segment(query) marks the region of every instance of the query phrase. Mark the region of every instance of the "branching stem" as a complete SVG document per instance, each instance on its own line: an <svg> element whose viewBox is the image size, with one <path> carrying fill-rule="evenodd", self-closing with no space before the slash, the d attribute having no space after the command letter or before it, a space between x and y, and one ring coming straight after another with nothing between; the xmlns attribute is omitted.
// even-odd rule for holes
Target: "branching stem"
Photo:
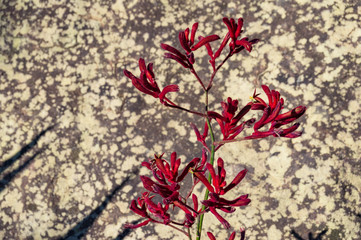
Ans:
<svg viewBox="0 0 361 240"><path fill-rule="evenodd" d="M210 164L214 165L213 164L214 162L215 150L215 146L214 144L215 140L214 135L210 121L211 120L207 117L206 119L209 130L210 135L212 144L211 145L211 149ZM197 232L197 238L195 239L200 240L201 238L201 234L203 221L204 217L204 213L200 215L198 219ZM206 111L208 111L208 91L206 91ZM204 200L207 200L209 195L209 191L207 188L204 196ZM212 178L210 172L208 176L208 181L211 182ZM204 205L202 208L202 212L204 211L206 207Z"/></svg>

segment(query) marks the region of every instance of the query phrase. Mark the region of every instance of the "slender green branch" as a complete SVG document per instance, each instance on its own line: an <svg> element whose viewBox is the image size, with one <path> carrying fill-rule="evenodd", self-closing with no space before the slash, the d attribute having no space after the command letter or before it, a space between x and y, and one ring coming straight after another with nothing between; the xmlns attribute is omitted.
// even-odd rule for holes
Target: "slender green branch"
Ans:
<svg viewBox="0 0 361 240"><path fill-rule="evenodd" d="M209 130L210 135L212 144L211 145L211 149L210 164L214 165L213 164L214 162L215 150L215 145L213 144L215 141L214 135L210 121L208 117L206 119ZM197 232L197 238L195 239L200 240L201 238L201 234L203 221L204 217L204 213L200 215L198 219ZM206 91L206 111L208 111L208 91ZM210 190L206 189L204 200L207 200L209 195L209 191ZM209 173L208 177L208 181L211 182L212 180L211 174ZM203 206L202 209L203 212L205 210L205 206Z"/></svg>
<svg viewBox="0 0 361 240"><path fill-rule="evenodd" d="M195 75L200 82L201 82L202 86L205 91L205 102L206 106L205 107L206 115L206 119L211 139L211 150L210 163L213 167L214 162L215 150L216 152L215 145L215 140L214 135L210 121L207 114L208 110L208 93L212 86L214 77L218 71L228 59L232 56L232 52L230 52L225 58L219 66L214 70L212 74L208 85L206 89L196 74ZM201 238L202 227L204 218L204 213L201 213L198 219L197 232L197 236L196 240L200 240ZM208 200L209 192L207 188L204 196L204 200ZM212 177L210 173L209 172L208 178L208 180L211 184L212 178ZM206 207L204 205L201 212L205 212L204 211Z"/></svg>

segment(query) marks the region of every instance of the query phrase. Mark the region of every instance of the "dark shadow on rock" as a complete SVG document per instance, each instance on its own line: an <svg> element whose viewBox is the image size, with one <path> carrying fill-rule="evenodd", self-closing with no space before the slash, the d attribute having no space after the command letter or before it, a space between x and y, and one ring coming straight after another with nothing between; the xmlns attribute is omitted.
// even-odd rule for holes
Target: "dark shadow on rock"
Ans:
<svg viewBox="0 0 361 240"><path fill-rule="evenodd" d="M126 236L130 234L133 229L131 229L127 228L129 229L124 229L123 232L122 232L113 240L123 240ZM145 219L137 219L139 220L132 221L131 224L137 224L143 220Z"/></svg>
<svg viewBox="0 0 361 240"><path fill-rule="evenodd" d="M121 184L114 189L111 193L107 195L104 201L87 216L75 226L71 229L68 232L64 237L58 239L67 240L73 240L80 239L87 233L88 229L92 226L95 221L101 214L108 204L120 189L122 189L129 180L132 177L128 176ZM134 172L135 175L138 172Z"/></svg>
<svg viewBox="0 0 361 240"><path fill-rule="evenodd" d="M7 174L0 180L0 194L5 188L17 174L27 167L36 157L36 156L40 154L41 151L38 151L31 157L27 160L20 166L18 168Z"/></svg>
<svg viewBox="0 0 361 240"><path fill-rule="evenodd" d="M23 147L22 148L22 149L13 156L10 158L4 161L0 167L0 174L3 172L13 164L19 159L32 148L36 145L39 140L45 133L53 128L54 128L55 125L53 125L40 132L30 143Z"/></svg>
<svg viewBox="0 0 361 240"><path fill-rule="evenodd" d="M314 238L313 235L313 233L308 233L308 239L305 239L303 238L297 233L293 230L291 230L291 234L298 240L322 240L322 236L329 230L327 229L325 229Z"/></svg>

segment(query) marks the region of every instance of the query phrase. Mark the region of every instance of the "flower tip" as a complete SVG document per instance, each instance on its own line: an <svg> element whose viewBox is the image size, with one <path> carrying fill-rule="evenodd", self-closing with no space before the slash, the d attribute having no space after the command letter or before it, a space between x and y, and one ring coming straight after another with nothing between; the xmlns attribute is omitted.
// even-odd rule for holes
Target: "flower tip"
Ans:
<svg viewBox="0 0 361 240"><path fill-rule="evenodd" d="M216 240L215 236L210 232L207 232L207 234L210 240Z"/></svg>
<svg viewBox="0 0 361 240"><path fill-rule="evenodd" d="M125 69L124 68L123 72L125 76L131 79L134 75L129 71Z"/></svg>
<svg viewBox="0 0 361 240"><path fill-rule="evenodd" d="M297 115L301 115L306 111L307 107L305 106L299 106L295 108L295 111Z"/></svg>
<svg viewBox="0 0 361 240"><path fill-rule="evenodd" d="M229 223L227 221L223 221L225 222L222 222L222 224L227 230L231 227Z"/></svg>
<svg viewBox="0 0 361 240"><path fill-rule="evenodd" d="M140 67L144 65L145 68L145 60L143 58L139 58L139 65Z"/></svg>

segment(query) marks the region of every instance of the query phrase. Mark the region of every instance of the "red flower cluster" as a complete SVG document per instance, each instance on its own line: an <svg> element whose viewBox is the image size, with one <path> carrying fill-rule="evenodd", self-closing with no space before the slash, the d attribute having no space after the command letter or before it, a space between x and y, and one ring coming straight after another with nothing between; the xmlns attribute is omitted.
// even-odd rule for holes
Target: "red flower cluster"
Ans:
<svg viewBox="0 0 361 240"><path fill-rule="evenodd" d="M144 93L152 96L155 98L159 98L161 103L167 105L167 103L168 99L164 96L168 93L171 92L175 92L179 91L179 89L177 85L170 85L166 86L161 92L160 90L154 78L155 78L153 70L153 63L149 63L147 67L146 66L144 59L140 58L139 61L139 68L141 72L139 78L135 77L132 73L126 70L124 70L124 75L131 79L132 80L132 84L140 91Z"/></svg>
<svg viewBox="0 0 361 240"><path fill-rule="evenodd" d="M244 129L246 127L248 127L254 123L255 119L252 118L242 122L239 124L240 120L248 113L251 108L252 104L248 104L244 107L236 114L238 107L238 100L233 100L229 97L226 102L221 102L223 110L221 115L213 111L208 111L208 116L216 120L220 127L221 131L223 135L223 141L227 140L231 140L238 136ZM221 146L219 144L218 148Z"/></svg>
<svg viewBox="0 0 361 240"><path fill-rule="evenodd" d="M151 171L153 177L139 176L145 189L141 196L131 202L130 209L146 220L137 224L125 224L126 228L135 228L144 226L151 222L164 224L182 232L191 239L190 235L179 227L190 228L198 217L197 239L200 239L204 214L210 212L215 216L226 229L230 229L230 223L218 212L230 213L234 212L236 208L248 205L251 201L247 194L241 195L232 200L228 200L223 196L241 182L247 173L246 169L239 172L228 185L226 181L226 172L223 159L219 157L215 166L213 166L215 152L227 142L263 138L270 136L292 138L298 137L303 133L296 131L300 124L296 123L288 127L284 126L295 121L305 113L307 107L299 106L285 113L281 113L285 102L278 91L271 90L265 85L261 85L268 98L268 104L254 92L251 102L239 109L238 101L228 97L227 101L221 102L222 110L221 114L214 111L209 111L208 96L216 73L230 57L244 49L250 52L258 39L248 40L248 37L240 38L244 20L240 18L236 21L232 18L223 18L223 22L226 26L228 31L216 51L211 47L221 38L217 35L199 36L196 43L196 34L198 27L198 23L194 23L190 31L189 27L178 34L178 39L181 46L181 51L163 42L160 47L166 51L164 57L174 60L192 73L203 89L206 96L204 113L184 108L174 103L166 97L167 93L180 91L176 84L168 85L162 90L158 87L153 70L153 63L146 65L144 59L139 59L140 77L135 77L129 70L124 70L125 75L139 91L159 99L161 103L168 107L174 108L203 117L206 121L202 134L195 125L191 124L198 140L203 146L202 158L194 158L185 165L184 169L180 172L181 161L175 152L171 154L169 162L163 158L163 154L159 156L155 155L154 159L141 163ZM209 62L212 68L207 88L194 67L196 60L195 51L204 46L210 58ZM193 191L198 182L202 184L206 190L204 200L200 201ZM215 120L219 126L222 136L220 142L216 142L212 125ZM257 120L253 118L244 119L249 112L258 110L263 111L262 116ZM237 138L242 131L253 126L253 133L245 137ZM217 61L228 44L230 50L217 65ZM188 186L182 183L189 174L192 176L192 184ZM176 210L184 217L180 220L175 219L175 214L170 209ZM206 233L211 240L217 240L211 232ZM241 228L241 240L245 240L245 231ZM230 235L229 240L235 240L235 231ZM192 203L187 202L192 195ZM210 153L209 162L206 150ZM268 130L261 130L268 125Z"/></svg>
<svg viewBox="0 0 361 240"><path fill-rule="evenodd" d="M156 182L146 176L140 176L144 187L147 191L142 193L142 197L137 200L139 207L138 207L133 199L130 209L137 214L148 219L143 222L135 225L128 224L124 227L131 228L135 228L143 226L151 222L161 223L167 225L181 225L185 227L189 227L193 225L195 218L198 214L198 212L188 205L184 203L179 191L181 186L178 183L182 181L190 171L191 168L198 168L199 158L195 158L189 163L187 165L180 175L178 177L178 171L180 164L180 159L177 159L177 155L174 151L171 155L171 159L170 163L163 159L163 154L160 156L155 155L155 158L148 162L144 162L141 164L151 170L156 181ZM182 224L172 220L168 212L167 212L171 205L185 212L185 219ZM159 201L156 205L151 199L156 195L149 195L152 193L161 196L164 207ZM206 158L201 161L206 163Z"/></svg>
<svg viewBox="0 0 361 240"><path fill-rule="evenodd" d="M280 92L273 90L271 91L266 85L262 85L262 88L266 94L268 98L268 104L255 93L252 98L254 99L254 103L252 105L252 110L263 110L263 114L261 118L254 125L254 133L250 136L245 138L250 139L263 138L272 135L275 137L279 137L294 138L301 136L302 132L296 131L300 124L296 123L290 127L286 128L279 128L285 125L291 123L300 117L304 114L306 110L306 106L299 106L285 113L280 114L281 109L283 108L284 102L283 98L280 98ZM260 131L258 130L267 124L272 123L267 131Z"/></svg>
<svg viewBox="0 0 361 240"><path fill-rule="evenodd" d="M218 174L216 174L214 168L211 164L207 163L206 166L212 177L212 183L213 187L206 184L203 179L200 179L208 189L210 192L210 199L202 201L202 204L207 207L205 211L210 211L222 224L227 230L231 225L216 211L217 209L227 213L231 213L235 211L234 207L238 207L248 205L251 201L248 197L248 195L242 195L237 198L233 200L228 200L221 197L220 196L225 194L239 184L246 174L247 170L245 169L238 173L231 183L226 186L226 182L225 179L226 175L226 171L224 167L224 162L222 158L218 158L217 163Z"/></svg>
<svg viewBox="0 0 361 240"><path fill-rule="evenodd" d="M219 35L212 35L205 37L200 37L200 41L194 45L195 35L198 27L198 23L194 23L191 31L191 35L189 36L190 31L189 28L179 33L179 41L182 47L186 51L186 55L182 53L173 47L167 44L162 43L160 47L169 52L170 53L165 53L164 57L172 59L176 61L186 68L193 69L193 65L195 62L194 54L193 52L201 47L206 44L219 39Z"/></svg>
<svg viewBox="0 0 361 240"><path fill-rule="evenodd" d="M227 102L221 102L222 108L223 108L222 115L212 111L208 111L208 116L211 118L216 120L220 128L223 135L223 139L217 147L216 151L224 142L231 141L243 131L245 127L249 127L253 125L254 132L249 136L243 138L240 140L263 138L270 136L278 137L295 138L301 136L302 132L296 130L301 124L297 123L287 128L280 128L283 126L293 122L304 114L306 110L306 106L299 106L285 113L280 114L284 104L284 100L280 96L280 92L273 90L271 91L267 85L261 85L268 98L268 104L255 92L252 97L253 102L250 102L236 114L238 103L239 102L228 97ZM250 110L263 110L263 115L256 123L256 119L252 118L239 123L240 119L244 117ZM260 129L270 122L271 124L267 131L260 131ZM199 137L197 138L200 142Z"/></svg>
<svg viewBox="0 0 361 240"><path fill-rule="evenodd" d="M168 208L169 210L169 205L165 205L164 208L161 203L155 204L151 199L155 196L150 196L149 192L143 192L142 197L138 197L137 202L136 200L132 200L130 207L131 210L135 213L145 218L146 218L146 220L138 224L132 224L128 223L123 226L126 228L136 228L147 225L150 222L169 224L170 222L170 216L167 212Z"/></svg>
<svg viewBox="0 0 361 240"><path fill-rule="evenodd" d="M234 22L236 21L232 18L228 19L229 18L223 18L223 22L226 24L229 31L229 36L231 40L230 44L229 44L232 55L239 52L244 49L246 49L250 53L252 49L252 45L258 42L259 41L258 39L254 39L250 41L249 42L247 37L237 40L240 35L242 32L243 23L243 19L241 18L238 19L237 23Z"/></svg>
<svg viewBox="0 0 361 240"><path fill-rule="evenodd" d="M164 155L159 156L155 155L155 158L147 162L141 164L151 170L156 182L146 176L140 176L144 187L147 191L142 193L142 197L132 201L130 209L137 214L147 219L137 225L127 224L126 227L131 228L136 228L146 225L150 222L161 223L166 225L170 225L174 224L186 227L192 226L197 216L202 213L210 211L227 229L231 226L217 211L218 210L228 213L234 212L236 207L244 206L250 203L250 199L248 199L248 195L243 195L233 200L229 200L219 197L225 194L239 184L244 177L247 171L246 169L238 173L231 183L226 186L225 178L226 174L223 161L220 157L217 162L218 170L217 175L212 165L207 162L207 156L203 150L202 159L195 158L187 164L179 176L178 169L180 165L180 159L177 159L175 151L171 155L170 163L161 157ZM191 194L195 186L201 181L210 192L210 200L200 201L205 208L204 210L198 209L198 199L196 195L192 194L193 206L187 205L186 201ZM193 174L194 180L187 197L182 197L180 193L180 186L178 183L182 181L188 173ZM171 215L167 212L170 206L178 208L184 212L185 220L181 223L172 220ZM162 198L162 202L155 204L152 200L155 195L150 196L152 192ZM210 184L204 174L207 169L210 173L213 180Z"/></svg>

